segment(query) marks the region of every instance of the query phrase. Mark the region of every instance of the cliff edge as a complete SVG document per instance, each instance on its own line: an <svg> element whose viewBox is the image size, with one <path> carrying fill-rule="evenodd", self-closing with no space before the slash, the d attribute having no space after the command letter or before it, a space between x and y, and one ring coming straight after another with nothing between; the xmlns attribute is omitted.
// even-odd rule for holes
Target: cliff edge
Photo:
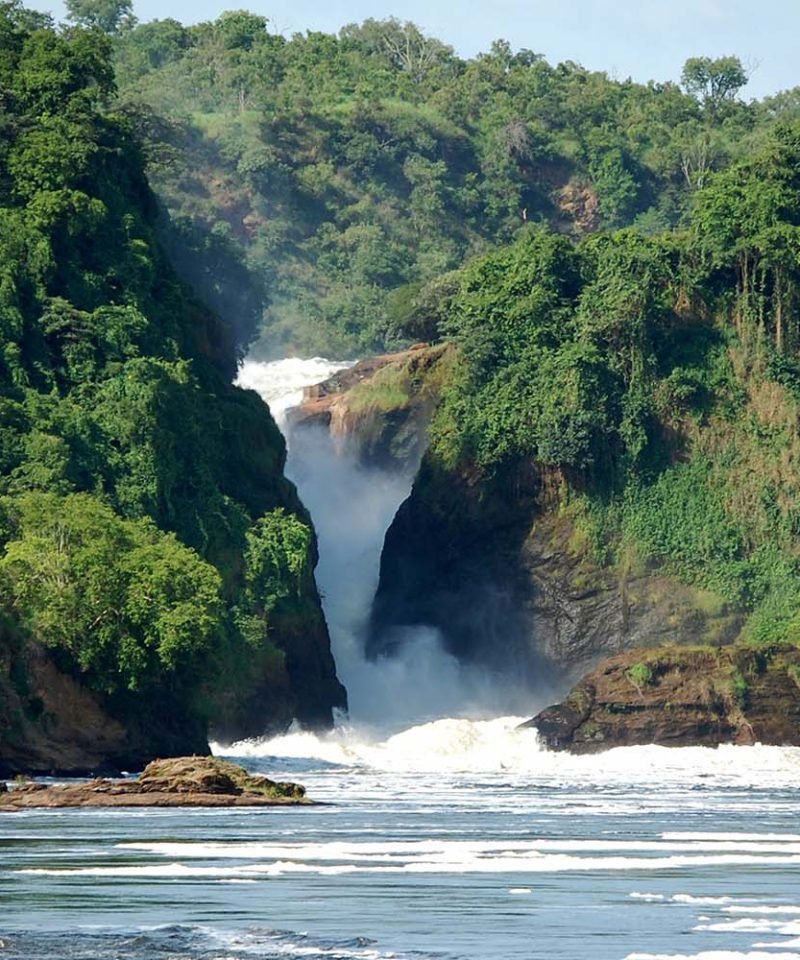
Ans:
<svg viewBox="0 0 800 960"><path fill-rule="evenodd" d="M800 745L800 649L791 645L775 645L760 650L737 645L721 649L697 648L631 651L608 659L582 679L561 703L548 707L525 725L535 727L547 748L578 753L596 753L613 747L654 744L668 746L714 746L725 743L742 744Z"/></svg>

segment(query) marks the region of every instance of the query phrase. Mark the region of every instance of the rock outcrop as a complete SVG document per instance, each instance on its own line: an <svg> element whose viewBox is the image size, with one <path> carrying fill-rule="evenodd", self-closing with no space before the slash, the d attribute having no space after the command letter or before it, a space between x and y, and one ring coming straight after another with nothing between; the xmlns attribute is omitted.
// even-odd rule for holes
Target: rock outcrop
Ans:
<svg viewBox="0 0 800 960"><path fill-rule="evenodd" d="M789 645L757 649L736 645L719 649L697 648L631 651L608 659L582 679L561 703L544 710L525 725L535 727L548 748L579 753L592 753L619 746L654 744L670 746L714 746L725 743L748 744L800 745L800 648Z"/></svg>
<svg viewBox="0 0 800 960"><path fill-rule="evenodd" d="M565 503L566 479L557 471L543 469L529 461L489 477L468 469L446 470L430 455L423 460L410 497L401 507L386 535L368 650L373 656L392 651L400 627L425 623L440 629L449 650L460 659L483 664L494 672L558 694L602 658L631 648L676 643L729 643L739 634L743 616L714 597L675 581L657 569L604 567L594 563Z"/></svg>
<svg viewBox="0 0 800 960"><path fill-rule="evenodd" d="M427 443L427 430L438 401L442 383L453 354L451 346L418 344L405 351L368 358L343 371L338 372L322 383L305 389L303 403L290 414L289 423L292 430L317 426L329 430L336 442L354 448L362 464L413 473L417 469Z"/></svg>
<svg viewBox="0 0 800 960"><path fill-rule="evenodd" d="M263 776L249 774L244 768L229 762L209 757L184 757L152 761L138 778L133 780L96 779L83 783L49 786L41 783L24 781L0 792L0 812L36 808L90 807L171 807L266 806L308 804L304 787L294 783L273 781Z"/></svg>

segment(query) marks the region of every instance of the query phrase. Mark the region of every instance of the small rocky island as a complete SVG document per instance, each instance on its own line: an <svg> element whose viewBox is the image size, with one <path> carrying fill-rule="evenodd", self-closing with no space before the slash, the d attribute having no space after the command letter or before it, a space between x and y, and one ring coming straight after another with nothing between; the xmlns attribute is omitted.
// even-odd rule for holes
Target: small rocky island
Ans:
<svg viewBox="0 0 800 960"><path fill-rule="evenodd" d="M97 807L199 807L305 805L313 803L305 795L305 788L299 784L273 781L263 775L252 775L238 765L212 757L182 757L153 760L136 779L95 779L83 782L49 786L40 782L25 781L7 788L0 782L0 812L36 808Z"/></svg>
<svg viewBox="0 0 800 960"><path fill-rule="evenodd" d="M688 648L670 647L630 651L607 659L580 680L561 703L545 709L525 725L536 728L544 744L550 749L589 754L620 746L656 744L670 746L716 746L722 744L762 744L800 746L800 648L789 643L760 648L736 644L717 648L702 647Z"/></svg>

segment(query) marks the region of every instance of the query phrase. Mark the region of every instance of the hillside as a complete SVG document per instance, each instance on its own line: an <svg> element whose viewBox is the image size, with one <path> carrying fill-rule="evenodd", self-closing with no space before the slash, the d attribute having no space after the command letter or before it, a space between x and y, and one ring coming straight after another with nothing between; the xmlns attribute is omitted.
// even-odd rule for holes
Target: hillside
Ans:
<svg viewBox="0 0 800 960"><path fill-rule="evenodd" d="M157 241L158 206L145 177L142 150L129 122L110 107L115 93L110 40L97 30L54 30L46 18L11 3L0 10L0 406L0 765L4 769L81 769L106 764L135 767L153 755L207 750L208 725L228 735L256 734L297 717L312 725L331 724L331 707L344 704L313 579L316 544L308 518L283 474L284 443L262 400L231 385L240 346L234 330L199 301L176 276Z"/></svg>
<svg viewBox="0 0 800 960"><path fill-rule="evenodd" d="M474 59L461 59L445 44L396 19L343 26L338 35L311 33L285 38L262 16L234 10L211 22L186 27L169 18L119 31L113 43L121 104L148 143L148 168L154 187L179 226L179 241L202 256L190 279L211 295L237 304L236 313L262 330L255 351L273 357L293 352L361 356L405 340L429 339L436 326L436 304L448 273L537 223L573 237L633 225L646 236L684 224L693 194L716 171L756 149L774 123L797 115L797 98L790 93L758 104L741 100L747 76L736 57L687 60L683 84L618 81L574 63L549 64L536 51L512 49L500 40Z"/></svg>
<svg viewBox="0 0 800 960"><path fill-rule="evenodd" d="M411 493L387 533L371 646L374 655L388 648L396 626L423 622L438 625L454 653L515 675L574 677L603 657L628 648L677 643L766 645L800 639L800 571L797 542L800 471L797 442L800 389L797 244L800 237L800 131L785 126L752 158L733 165L696 193L686 229L650 239L630 230L588 238L578 245L551 232L532 230L514 245L473 263L459 274L447 319L461 357L431 428L431 443Z"/></svg>

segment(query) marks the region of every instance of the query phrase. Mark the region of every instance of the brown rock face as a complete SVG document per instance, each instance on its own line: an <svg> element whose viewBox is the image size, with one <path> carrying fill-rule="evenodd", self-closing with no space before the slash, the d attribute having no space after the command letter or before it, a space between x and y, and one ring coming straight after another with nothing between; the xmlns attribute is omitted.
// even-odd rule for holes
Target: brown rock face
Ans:
<svg viewBox="0 0 800 960"><path fill-rule="evenodd" d="M8 640L0 660L0 776L12 776L17 773L79 775L103 771L140 768L154 755L195 751L205 753L208 747L204 731L188 723L183 715L172 716L167 704L161 712L156 723L150 716L141 715L124 724L110 715L100 698L71 676L61 671L45 650L33 642Z"/></svg>
<svg viewBox="0 0 800 960"><path fill-rule="evenodd" d="M592 562L563 501L564 476L526 461L488 478L470 470L446 471L430 456L424 459L409 499L401 506L386 536L368 649L374 656L391 650L396 628L422 623L439 627L450 651L460 659L482 663L496 673L523 680L529 688L559 693L604 657L632 648L672 643L728 643L737 636L743 617L714 598L670 579L655 569L602 567Z"/></svg>
<svg viewBox="0 0 800 960"><path fill-rule="evenodd" d="M412 473L420 463L427 441L427 429L437 404L443 376L452 357L452 349L446 345L419 344L405 351L369 358L335 374L323 383L306 388L303 403L289 416L292 429L319 426L326 428L338 443L349 447L365 465L396 469Z"/></svg>
<svg viewBox="0 0 800 960"><path fill-rule="evenodd" d="M793 646L775 646L761 650L737 645L719 649L688 649L636 650L608 659L579 682L562 702L544 710L526 724L535 727L548 748L579 753L592 753L618 746L653 744L672 746L714 746L725 743L749 744L800 745L800 649Z"/></svg>

